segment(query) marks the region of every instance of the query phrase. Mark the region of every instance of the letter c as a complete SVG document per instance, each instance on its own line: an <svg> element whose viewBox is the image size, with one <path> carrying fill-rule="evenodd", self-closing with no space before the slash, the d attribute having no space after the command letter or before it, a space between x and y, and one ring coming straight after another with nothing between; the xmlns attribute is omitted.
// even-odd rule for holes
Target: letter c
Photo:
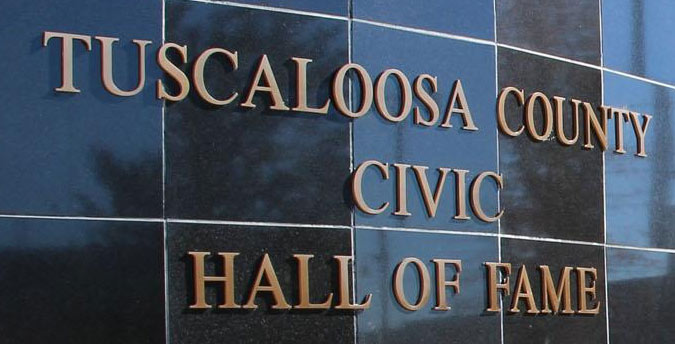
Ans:
<svg viewBox="0 0 675 344"><path fill-rule="evenodd" d="M388 164L383 164L375 160L369 160L362 163L354 172L352 184L352 194L355 205L362 211L368 214L375 215L379 214L385 211L389 204L389 202L384 202L378 209L374 209L367 205L363 197L362 190L362 181L363 175L368 167L373 165L379 169L381 174L385 180L389 178Z"/></svg>
<svg viewBox="0 0 675 344"><path fill-rule="evenodd" d="M519 135L523 132L524 128L522 123L516 131L511 130L508 125L506 121L505 114L505 106L506 98L509 93L514 93L516 96L520 105L523 106L525 102L524 91L511 86L502 89L500 93L498 98L497 109L497 118L499 129L505 134L510 136L515 137Z"/></svg>

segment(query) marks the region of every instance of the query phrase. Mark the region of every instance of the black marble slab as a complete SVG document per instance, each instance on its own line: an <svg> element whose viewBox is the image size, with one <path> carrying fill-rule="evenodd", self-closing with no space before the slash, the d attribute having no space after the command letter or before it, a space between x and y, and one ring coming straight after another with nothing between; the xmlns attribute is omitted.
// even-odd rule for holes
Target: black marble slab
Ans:
<svg viewBox="0 0 675 344"><path fill-rule="evenodd" d="M346 119L332 110L326 115L267 110L269 98L263 94L254 96L255 109L237 106L243 101L261 55L267 54L286 104L294 104L295 68L291 58L300 57L314 59L308 68L309 105L325 102L330 93L330 79L335 71L348 60L346 21L196 2L166 1L166 40L188 46L191 58L185 69L191 68L197 53L212 47L221 47L238 53L239 69L233 72L227 63L210 62L206 66L207 86L213 95L230 94L234 89L240 93L237 102L225 106L213 107L199 99L193 89L190 96L181 102L166 104L166 150L167 158L166 210L168 217L325 224L349 224L350 212L344 194L350 168L349 127Z"/></svg>
<svg viewBox="0 0 675 344"><path fill-rule="evenodd" d="M500 315L496 313L486 313L486 275L483 263L487 261L498 261L497 240L492 237L469 236L434 233L418 233L361 229L357 229L355 238L356 256L357 292L359 298L370 292L374 294L371 309L358 314L358 337L360 343L465 343L469 342L484 343L500 343ZM397 302L392 288L394 272L399 262L408 257L414 257L423 261L429 273L431 283L428 303L418 311L407 311ZM451 309L447 311L431 310L437 303L435 266L431 259L459 259L463 262L460 276L460 294L455 294L452 288L446 288L446 299ZM406 296L411 303L419 293L419 278L413 265L409 265L403 279ZM455 269L450 265L446 265L446 280L454 280Z"/></svg>
<svg viewBox="0 0 675 344"><path fill-rule="evenodd" d="M601 50L600 45L600 6L598 0L562 0L552 3L534 0L496 0L497 42L593 64L600 65ZM613 21L611 17L607 20Z"/></svg>
<svg viewBox="0 0 675 344"><path fill-rule="evenodd" d="M501 203L506 210L501 222L502 233L532 236L599 242L603 242L603 171L602 151L597 147L591 150L583 150L583 114L579 114L579 140L571 147L562 146L553 136L543 142L535 142L524 132L515 138L499 133L500 163L500 172L504 174L505 186L501 193ZM565 97L568 101L563 111L565 133L570 136L572 132L572 105L568 103L571 98L589 102L598 107L601 103L601 78L599 70L545 58L500 47L498 51L498 74L499 88L514 86L525 91L526 96L536 91L542 92L550 98L554 96ZM523 107L519 107L512 95L506 103L507 123L514 129L523 123ZM543 125L542 115L534 116L536 129L541 133Z"/></svg>
<svg viewBox="0 0 675 344"><path fill-rule="evenodd" d="M297 266L292 254L315 254L309 261L309 276L310 296L313 302L320 302L329 292L335 292L333 301L337 303L337 269L332 255L351 255L351 237L349 229L265 227L169 223L168 227L169 333L171 343L219 343L235 341L239 343L293 343L298 342L319 343L348 343L354 340L354 313L349 311L327 310L274 310L269 307L273 301L262 293L256 298L257 310L228 309L188 309L194 300L193 261L188 255L188 251L221 252L239 252L234 261L235 280L235 298L238 304L244 304L249 296L249 290L253 284L257 267L264 254L268 253L286 300L289 304L294 305L298 303ZM215 257L205 259L205 273L210 275L222 274L222 260ZM206 285L206 302L212 304L217 304L223 288L218 285Z"/></svg>
<svg viewBox="0 0 675 344"><path fill-rule="evenodd" d="M670 291L675 287L675 255L666 253L616 249L609 248L607 254L609 313L609 324L610 342L615 343L667 343L675 341L675 328L669 325L675 321L675 317L671 311L675 306L675 302Z"/></svg>
<svg viewBox="0 0 675 344"><path fill-rule="evenodd" d="M115 344L138 343L156 344L165 342L163 233L162 224L137 222L19 219L0 219L0 342L10 344L70 343L76 344L105 343Z"/></svg>
<svg viewBox="0 0 675 344"><path fill-rule="evenodd" d="M508 239L502 239L502 262L508 262L512 264L512 273L510 277L511 291L515 288L518 270L522 264L526 266L537 306L540 309L541 291L540 275L536 267L543 265L549 265L553 280L558 284L559 274L564 266L593 268L597 268L597 279L595 283L597 300L600 304L599 314L593 315L561 315L543 314L533 315L525 314L525 301L521 300L519 305L520 313L512 313L504 310L504 343L606 343L606 315L607 300L605 296L604 249L597 246L539 242L526 240ZM572 295L572 309L577 311L577 276L573 271L570 278ZM588 307L592 308L597 304L587 297ZM505 302L503 308L508 307L509 303ZM511 301L512 294L505 299Z"/></svg>

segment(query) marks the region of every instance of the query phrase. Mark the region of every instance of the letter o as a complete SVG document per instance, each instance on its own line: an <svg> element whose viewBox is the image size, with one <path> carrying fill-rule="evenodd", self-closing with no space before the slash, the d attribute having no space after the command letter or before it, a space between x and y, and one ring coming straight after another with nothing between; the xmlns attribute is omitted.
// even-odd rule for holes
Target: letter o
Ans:
<svg viewBox="0 0 675 344"><path fill-rule="evenodd" d="M550 135L553 129L553 113L552 106L546 95L540 92L533 92L527 100L525 118L527 132L534 140L541 141L545 141ZM544 129L542 134L537 134L534 119L534 106L537 99L544 106L543 110L544 120Z"/></svg>
<svg viewBox="0 0 675 344"><path fill-rule="evenodd" d="M412 90L408 79L402 71L395 69L387 69L378 76L375 86L375 104L378 111L384 118L392 122L399 122L405 119L408 115L412 107ZM392 116L389 112L386 106L385 92L386 82L390 75L394 76L398 82L401 93L401 104L399 112L396 116Z"/></svg>
<svg viewBox="0 0 675 344"><path fill-rule="evenodd" d="M420 259L413 257L409 257L402 260L397 267L394 274L394 294L397 301L404 309L412 311L418 310L428 302L429 296L429 290L430 280L429 273L424 263ZM405 269L409 263L413 263L417 269L420 281L420 292L417 300L415 304L411 304L406 300L403 285L403 281Z"/></svg>
<svg viewBox="0 0 675 344"><path fill-rule="evenodd" d="M373 94L372 81L368 73L360 64L350 63L342 66L336 73L333 79L332 88L332 95L333 101L338 111L344 115L353 118L358 118L366 114L369 110L373 101ZM346 74L352 68L357 74L361 84L361 105L357 112L352 112L347 103L344 96L344 81Z"/></svg>

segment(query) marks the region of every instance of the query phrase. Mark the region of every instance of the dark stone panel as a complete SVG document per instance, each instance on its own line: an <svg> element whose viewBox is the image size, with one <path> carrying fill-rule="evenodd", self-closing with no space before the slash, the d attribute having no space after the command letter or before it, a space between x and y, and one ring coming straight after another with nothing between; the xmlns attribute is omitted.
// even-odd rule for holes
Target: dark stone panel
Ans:
<svg viewBox="0 0 675 344"><path fill-rule="evenodd" d="M258 295L256 302L259 308L255 310L227 309L212 309L202 310L188 309L194 300L193 271L193 261L188 255L189 250L210 252L214 255L206 259L205 270L207 275L222 274L222 259L217 259L216 252L239 252L234 261L235 281L235 298L238 304L244 304L249 296L249 291L255 280L255 273L264 254L268 253L287 302L292 305L298 304L297 265L292 254L315 254L309 261L309 276L310 296L313 302L322 301L330 291L335 293L333 303L337 303L337 266L333 260L333 255L351 255L351 238L349 229L292 228L272 227L248 227L217 225L179 224L170 223L168 227L168 263L169 285L170 341L174 343L220 343L235 340L239 343L348 343L354 340L354 314L335 310L317 311L296 310L280 311L270 309L273 299L264 293ZM222 286L211 284L206 286L206 302L216 305L222 297Z"/></svg>
<svg viewBox="0 0 675 344"><path fill-rule="evenodd" d="M580 110L579 121L579 139L573 146L567 147L559 143L553 135L546 142L533 141L525 131L515 138L499 133L500 159L500 172L504 174L505 186L501 193L501 203L506 210L501 222L502 233L599 242L604 241L603 228L603 190L602 151L596 143L593 150L583 150L583 114ZM563 113L565 133L571 138L573 111L569 100L573 98L591 103L596 107L601 104L601 80L600 71L576 65L500 48L498 52L499 74L499 88L514 86L524 90L527 96L536 91L544 92L548 97L559 96L567 98ZM509 96L506 105L507 122L513 130L523 123L523 107L518 106L514 96ZM538 132L543 132L543 116L535 115L535 124ZM541 110L536 106L535 112L541 115Z"/></svg>
<svg viewBox="0 0 675 344"><path fill-rule="evenodd" d="M494 10L492 1L482 0L457 0L453 1L437 0L430 0L422 2L411 0L397 0L383 1L353 0L353 18L363 19L393 24L479 38L490 40L494 40Z"/></svg>
<svg viewBox="0 0 675 344"><path fill-rule="evenodd" d="M3 219L0 223L0 330L3 343L11 344L52 343L145 343L152 344L165 342L163 234L161 223L59 220Z"/></svg>
<svg viewBox="0 0 675 344"><path fill-rule="evenodd" d="M348 2L351 0L324 0L320 1L312 0L233 0L232 2L275 7L287 8L291 9L315 12L343 16L348 16Z"/></svg>
<svg viewBox="0 0 675 344"><path fill-rule="evenodd" d="M378 215L370 215L356 210L356 224L363 225L469 230L497 232L497 223L486 223L477 219L467 204L468 214L472 220L455 220L456 207L455 192L456 177L452 172L447 176L435 217L429 217L425 209L422 193L411 168L407 172L407 195L409 216L393 215L396 205L396 172L392 164L399 163L428 166L427 177L431 191L436 191L440 167L468 170L466 185L468 196L470 181L483 171L497 171L497 147L496 126L493 113L495 78L494 47L388 29L361 23L353 23L353 59L364 66L374 81L383 70L390 68L400 69L412 85L417 76L425 73L437 77L437 90L432 97L439 107L440 115L435 124L429 127L415 124L413 110L402 122L394 123L384 119L373 105L368 113L354 121L354 166L373 159L390 164L390 179L384 180L374 168L364 176L363 192L367 202L375 207L384 202L391 202L387 211ZM440 127L450 102L453 84L460 79L477 131L463 130L462 117L456 112L451 117L451 128ZM483 208L490 216L497 212L496 183L487 179L480 191ZM401 94L394 77L390 77L385 87L387 107L393 113L400 105ZM413 107L419 107L423 118L427 119L431 116L427 108L413 95ZM355 103L359 103L361 88L355 86L354 95Z"/></svg>
<svg viewBox="0 0 675 344"><path fill-rule="evenodd" d="M672 215L675 211L675 183L675 91L663 87L605 72L604 78L605 102L609 105L652 116L645 138L645 147L648 157L636 157L637 141L633 125L629 122L623 122L624 144L625 154L619 154L607 151L605 157L605 186L607 198L606 210L607 214L607 241L611 243L647 247L675 248L675 233L672 229ZM616 124L613 118L608 124L610 150L615 150L615 134ZM640 116L640 123L645 119Z"/></svg>
<svg viewBox="0 0 675 344"><path fill-rule="evenodd" d="M675 328L669 325L675 322L675 317L672 311L675 306L675 301L672 296L672 291L675 287L675 255L671 254L618 249L608 249L607 256L610 343L667 343L675 341Z"/></svg>
<svg viewBox="0 0 675 344"><path fill-rule="evenodd" d="M510 239L502 239L502 262L512 263L512 272L510 276L510 286L512 293L504 299L503 311L504 315L504 343L606 343L606 310L604 262L604 251L603 247L582 245L552 243ZM538 309L541 309L541 286L538 265L549 265L554 281L557 285L560 271L566 266L575 267L592 267L597 269L597 279L596 284L597 302L600 302L600 313L596 315L555 315L547 314L529 315L525 314L525 301L521 300L519 305L520 313L510 313L507 309L510 305L517 280L518 269L525 264ZM577 311L577 276L573 270L570 275L571 289L572 309ZM597 304L587 297L589 309Z"/></svg>
<svg viewBox="0 0 675 344"><path fill-rule="evenodd" d="M95 2L80 0L67 0L56 3L49 1L13 2L4 4L0 16L3 27L0 31L0 40L3 46L3 62L0 66L0 82L2 109L0 113L0 188L4 196L0 200L0 213L58 215L142 217L160 217L162 213L162 161L161 102L154 99L154 83L160 74L154 62L154 53L162 40L162 18L161 1L133 1ZM100 43L91 37L92 51L87 52L83 43L74 41L74 85L82 92L72 93L55 92L61 83L61 40L53 37L46 48L42 46L44 31L116 37L121 40L114 45L114 80L121 89L132 90L138 82L138 51L132 39L150 40L154 43L146 48L146 87L139 95L131 97L116 97L104 90L100 75Z"/></svg>
<svg viewBox="0 0 675 344"><path fill-rule="evenodd" d="M483 263L487 261L498 261L497 238L490 237L357 229L355 238L357 285L358 299L369 293L373 294L371 308L357 316L359 342L368 343L500 343L500 314L483 312L487 307L486 275ZM392 289L394 272L399 262L408 257L415 257L425 262L430 276L430 297L427 305L417 311L409 311L400 306L395 297ZM451 309L447 311L432 310L437 301L435 286L436 280L433 259L459 259L463 262L460 277L460 294L455 294L451 287L446 289L447 301ZM404 280L405 295L412 303L419 294L419 278L413 264L406 268ZM451 265L446 266L446 280L453 280L455 271Z"/></svg>
<svg viewBox="0 0 675 344"><path fill-rule="evenodd" d="M672 67L672 62L675 58L675 45L671 44L672 40L672 33L675 28L675 23L672 19L675 15L675 8L669 0L617 0L613 1L604 1L602 10L603 18L603 64L610 68L670 83L675 83L675 71Z"/></svg>
<svg viewBox="0 0 675 344"><path fill-rule="evenodd" d="M233 72L227 62L218 63L216 58L205 66L206 84L211 93L218 97L237 91L239 95L235 102L225 106L213 107L203 102L194 91L183 101L166 105L166 143L167 165L166 208L169 217L305 223L349 224L350 212L344 196L349 173L349 122L331 108L328 115L269 110L269 96L264 93L257 94L252 101L258 106L251 110L237 105L244 101L261 55L267 54L286 104L295 105L295 67L290 57L313 58L308 68L309 104L313 106L325 102L330 93L330 80L333 72L348 60L347 43L347 22L344 21L194 2L168 1L166 10L167 40L188 46L191 58L184 70L190 69L198 53L211 47L220 47L238 52L239 68Z"/></svg>
<svg viewBox="0 0 675 344"><path fill-rule="evenodd" d="M498 42L593 64L600 65L601 52L600 45L600 9L598 0L564 0L553 3L531 0L497 0L496 4L497 26L497 38Z"/></svg>

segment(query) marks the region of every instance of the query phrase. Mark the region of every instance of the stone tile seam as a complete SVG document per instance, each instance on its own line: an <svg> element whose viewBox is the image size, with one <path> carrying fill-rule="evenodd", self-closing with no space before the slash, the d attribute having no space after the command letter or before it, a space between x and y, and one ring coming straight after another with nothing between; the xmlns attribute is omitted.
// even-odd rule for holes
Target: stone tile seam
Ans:
<svg viewBox="0 0 675 344"><path fill-rule="evenodd" d="M265 11L293 14L337 20L347 21L350 19L346 16L334 15L323 13L309 11L297 10L285 8L269 6L249 4L243 3L239 3L228 1L206 0L187 0L193 2L205 3L210 4L244 8L250 9L267 10Z"/></svg>
<svg viewBox="0 0 675 344"><path fill-rule="evenodd" d="M671 89L675 89L675 85L624 72L601 66L599 66L576 60L511 45L488 40L440 32L435 31L379 22L375 21L355 18L351 19L345 16L339 16L308 11L296 10L267 6L236 3L228 1L204 0L187 0L187 1L254 9L276 12L302 15L322 18L356 22L398 30L468 42L499 47L531 54L547 58L604 71Z"/></svg>
<svg viewBox="0 0 675 344"><path fill-rule="evenodd" d="M605 320L606 340L607 344L611 344L610 335L609 302L608 284L608 275L607 264L608 260L607 251L607 206L606 183L606 152L603 152L602 157L603 195L603 223L604 245L603 251L604 267L604 277L605 281L604 285L605 301ZM601 95L601 100L602 104L605 104L605 88L604 86L605 78L603 36L603 23L602 19L603 15L603 11L602 0L598 0L599 37L600 41L600 51Z"/></svg>
<svg viewBox="0 0 675 344"><path fill-rule="evenodd" d="M497 13L496 4L497 0L493 0L493 42L494 58L495 56L494 62L495 100L498 96L499 90L499 79L497 35ZM502 263L502 244L501 219L497 219L497 246L498 262ZM496 159L497 173L501 174L500 163L500 153L499 134L499 130L495 127L496 143ZM505 344L504 331L504 312L500 312L500 343ZM497 189L497 209L501 209L501 190ZM499 306L502 310L504 306L504 295L499 295Z"/></svg>
<svg viewBox="0 0 675 344"><path fill-rule="evenodd" d="M104 217L66 216L27 215L5 214L0 214L0 218L48 220L68 220L91 221L134 222L159 223L207 224L220 225L275 227L318 228L329 229L342 229L347 230L353 227L349 225L310 224L294 223L263 222L243 221L209 220L186 219L168 218L164 219L156 218L126 218ZM434 234L469 235L476 236L498 237L510 239L526 240L581 245L624 249L646 251L668 253L675 253L675 249L635 246L615 244L605 244L598 242L593 242L563 239L540 237L500 233L493 233L470 231L459 231L436 229L430 229L407 227L398 227L355 225L355 229L387 230L391 231L408 232L416 232Z"/></svg>

